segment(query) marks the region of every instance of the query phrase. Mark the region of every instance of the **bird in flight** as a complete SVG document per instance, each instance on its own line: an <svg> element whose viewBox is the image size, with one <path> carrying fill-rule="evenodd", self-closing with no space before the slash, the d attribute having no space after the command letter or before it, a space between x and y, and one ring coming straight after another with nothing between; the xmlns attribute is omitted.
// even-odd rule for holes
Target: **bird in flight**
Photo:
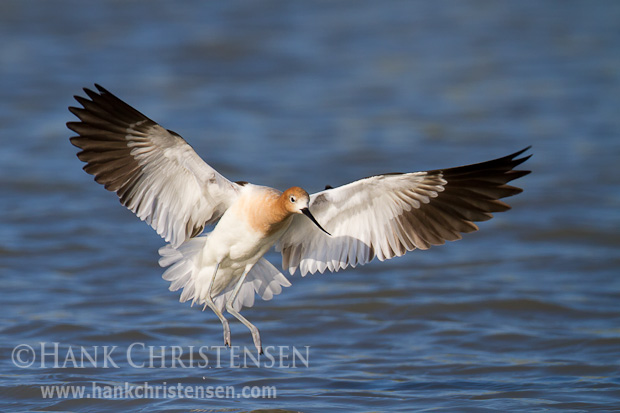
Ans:
<svg viewBox="0 0 620 413"><path fill-rule="evenodd" d="M74 96L81 107L68 108L80 121L67 122L67 127L78 135L71 138L71 143L82 150L76 156L85 163L84 170L108 190L116 193L123 204L154 229L168 244L159 250L161 267L168 267L162 277L170 283L170 291L182 290L180 299L210 308L222 322L225 345L230 346L230 328L223 312L228 312L250 329L258 353L262 352L259 330L240 313L241 307L252 307L256 293L266 301L291 285L285 276L262 256L273 246L282 254L282 269L292 275L298 269L301 274L331 272L368 263L376 257L381 261L402 255L409 251L460 239L462 235L479 229L473 222L489 220L493 213L511 209L499 199L521 193L522 189L506 184L529 173L515 168L532 155L520 157L528 148L494 160L465 166L409 173L392 173L372 176L341 186L310 194L300 187L292 187L284 191L241 181L232 182L203 161L180 135L164 128L99 85L95 85L97 91L83 89L88 97ZM214 226L210 233L200 236L206 226Z"/></svg>

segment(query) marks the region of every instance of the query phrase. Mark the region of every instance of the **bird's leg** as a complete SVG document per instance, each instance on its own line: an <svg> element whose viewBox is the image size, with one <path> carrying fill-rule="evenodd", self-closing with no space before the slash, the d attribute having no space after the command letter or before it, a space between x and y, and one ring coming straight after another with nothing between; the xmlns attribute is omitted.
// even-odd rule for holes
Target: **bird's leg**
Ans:
<svg viewBox="0 0 620 413"><path fill-rule="evenodd" d="M260 335L259 330L236 310L234 309L233 305L238 294L247 276L249 269L246 269L244 273L238 282L232 294L228 300L226 304L226 310L232 315L240 321L251 331L254 343L257 349L259 354L263 354Z"/></svg>
<svg viewBox="0 0 620 413"><path fill-rule="evenodd" d="M229 347L231 346L230 331L228 322L221 312L216 306L211 296L211 292L217 272L219 267L219 262L216 266L214 273L208 287L205 299L205 306L203 310L208 306L216 315L220 320L222 324L223 328L224 344Z"/></svg>

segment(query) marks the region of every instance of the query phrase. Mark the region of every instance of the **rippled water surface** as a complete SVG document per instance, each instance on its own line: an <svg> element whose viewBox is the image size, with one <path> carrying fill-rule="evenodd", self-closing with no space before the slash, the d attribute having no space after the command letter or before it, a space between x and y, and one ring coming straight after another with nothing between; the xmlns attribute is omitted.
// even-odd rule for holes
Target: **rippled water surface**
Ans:
<svg viewBox="0 0 620 413"><path fill-rule="evenodd" d="M612 1L515 2L293 1L225 2L0 1L0 278L1 411L249 411L267 409L282 411L583 411L615 409L620 399L620 173L620 3ZM454 243L334 274L295 277L282 295L243 311L260 329L271 356L254 363L243 351L253 349L250 334L239 322L231 323L234 350L221 349L221 327L214 315L178 302L178 293L169 292L156 261L162 240L82 171L65 128L73 95L97 81L160 123L184 136L204 159L232 180L249 180L281 189L297 184L313 192L376 173L432 169L488 160L533 144L533 157L525 164L533 173L517 181L526 191L509 200L514 209L480 225L481 230ZM145 386L275 388L277 398L200 398L124 393L116 397L88 393L83 397L43 398L41 386Z"/></svg>

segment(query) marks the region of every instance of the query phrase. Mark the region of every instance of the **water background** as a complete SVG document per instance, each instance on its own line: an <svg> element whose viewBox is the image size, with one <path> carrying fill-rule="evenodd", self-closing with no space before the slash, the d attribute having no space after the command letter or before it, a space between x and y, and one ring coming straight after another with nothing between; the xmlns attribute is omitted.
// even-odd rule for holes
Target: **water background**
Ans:
<svg viewBox="0 0 620 413"><path fill-rule="evenodd" d="M293 1L1 1L0 10L0 411L103 411L246 411L273 409L308 412L348 411L575 411L612 410L620 404L620 172L620 1L465 1L461 2ZM213 314L178 303L178 293L169 292L157 262L161 239L81 170L64 123L75 118L66 110L75 94L96 81L155 120L185 137L203 158L231 180L246 180L283 189L297 184L312 192L378 173L432 169L488 160L533 145L534 156L524 165L534 173L516 182L526 191L509 200L514 209L498 216L461 241L339 273L291 278L293 285L271 301L261 301L243 313L261 329L265 345L310 350L308 366L235 368L224 349L221 368L137 368L120 356L135 342L148 348L221 346L221 326ZM276 386L277 399L195 399L182 398L42 399L40 385L90 385L94 382L110 385L150 383L195 386ZM21 343L37 349L40 343L59 343L61 358L70 349L117 346L119 368L54 366L19 368L11 356ZM238 322L231 323L233 344L252 350L251 334ZM267 256L278 265L277 254Z"/></svg>

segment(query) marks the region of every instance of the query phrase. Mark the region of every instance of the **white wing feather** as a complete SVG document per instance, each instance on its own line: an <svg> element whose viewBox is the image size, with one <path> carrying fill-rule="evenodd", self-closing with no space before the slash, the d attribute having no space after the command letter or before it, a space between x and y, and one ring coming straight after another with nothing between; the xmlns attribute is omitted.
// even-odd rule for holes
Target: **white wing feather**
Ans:
<svg viewBox="0 0 620 413"><path fill-rule="evenodd" d="M400 174L388 174L369 177L337 188L333 188L311 195L309 209L316 219L332 236L325 234L304 216L295 216L290 226L276 245L276 249L282 253L284 269L292 274L299 268L301 274L329 271L335 271L371 261L375 256L382 260L402 255L416 248L423 249L461 238L461 233L473 232L479 228L473 222L489 220L492 212L504 211L511 208L499 199L517 194L523 191L506 183L529 173L512 169L530 157L515 158L529 148L513 154L486 162L441 170Z"/></svg>
<svg viewBox="0 0 620 413"><path fill-rule="evenodd" d="M309 273L340 270L350 266L367 263L376 256L381 260L404 254L407 250L401 247L401 243L411 244L397 227L394 218L416 206L427 203L444 189L445 181L439 176L430 179L425 172L407 174L374 176L333 189L329 189L312 195L309 208L319 223L330 233L331 237L316 228L312 222L303 216L296 216L287 231L279 241L276 248L283 254L283 268L293 274L298 267L302 275Z"/></svg>
<svg viewBox="0 0 620 413"><path fill-rule="evenodd" d="M87 164L84 168L86 172L95 175L95 180L117 194L123 204L155 229L159 235L176 247L188 239L199 234L205 226L216 222L237 196L238 185L229 181L201 159L190 146L177 134L162 127L119 99L97 84L98 93L84 89L91 100L80 97L75 98L84 108L69 108L81 122L69 122L67 126L80 135L71 139L73 144L83 150L77 156Z"/></svg>

